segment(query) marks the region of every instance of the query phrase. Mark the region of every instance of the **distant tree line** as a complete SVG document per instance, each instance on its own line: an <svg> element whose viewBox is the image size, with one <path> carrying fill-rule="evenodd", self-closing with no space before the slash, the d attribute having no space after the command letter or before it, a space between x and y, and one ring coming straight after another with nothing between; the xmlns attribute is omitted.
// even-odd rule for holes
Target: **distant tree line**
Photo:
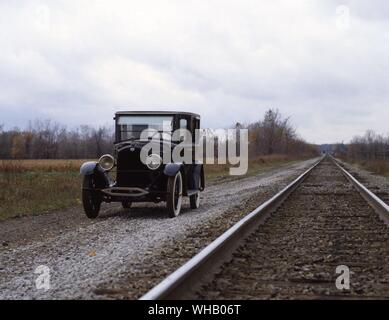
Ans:
<svg viewBox="0 0 389 320"><path fill-rule="evenodd" d="M362 136L355 136L346 147L339 145L337 147L337 152L341 155L345 155L349 158L353 160L369 160L367 161L376 160L389 160L389 133L386 137L371 130L369 130Z"/></svg>
<svg viewBox="0 0 389 320"><path fill-rule="evenodd" d="M37 120L30 123L26 129L22 130L15 128L11 130L4 131L0 125L0 159L86 159L99 157L101 154L112 152L112 146L114 138L113 132L113 128L102 126L95 128L86 125L82 125L77 128L69 130L65 127L57 123L50 120Z"/></svg>
<svg viewBox="0 0 389 320"><path fill-rule="evenodd" d="M68 129L64 126L50 120L38 120L29 123L28 127L23 130L16 128L5 131L0 125L0 159L92 159L100 157L103 153L109 153L113 152L114 132L113 127L102 126L95 128L86 125L82 125L74 129ZM245 128L249 130L249 154L251 158L263 155L281 154L294 155L304 155L311 156L316 155L318 151L315 145L309 144L299 137L291 123L289 118L283 118L278 110L269 109L265 114L263 119L247 125L237 124L236 128L240 129Z"/></svg>

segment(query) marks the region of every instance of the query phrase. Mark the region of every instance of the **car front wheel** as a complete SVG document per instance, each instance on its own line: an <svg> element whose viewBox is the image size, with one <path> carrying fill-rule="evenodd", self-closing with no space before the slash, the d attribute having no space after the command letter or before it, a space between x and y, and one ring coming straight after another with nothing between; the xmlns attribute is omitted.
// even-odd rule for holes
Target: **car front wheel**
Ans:
<svg viewBox="0 0 389 320"><path fill-rule="evenodd" d="M180 214L182 202L182 199L183 181L181 172L178 172L175 176L169 177L168 176L167 191L167 210L170 217L176 217Z"/></svg>
<svg viewBox="0 0 389 320"><path fill-rule="evenodd" d="M94 190L83 189L82 192L82 201L85 213L88 218L93 219L97 218L98 217L101 205L101 199L96 193ZM93 178L89 177L85 177L84 185L89 186L89 188L93 188L94 184L93 183Z"/></svg>

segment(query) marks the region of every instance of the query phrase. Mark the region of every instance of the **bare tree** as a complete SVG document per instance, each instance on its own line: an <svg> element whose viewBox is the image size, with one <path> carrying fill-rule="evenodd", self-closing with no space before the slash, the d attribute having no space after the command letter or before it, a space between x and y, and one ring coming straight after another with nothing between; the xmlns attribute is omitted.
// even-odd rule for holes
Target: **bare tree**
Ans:
<svg viewBox="0 0 389 320"><path fill-rule="evenodd" d="M371 130L368 130L364 136L355 136L351 141L347 149L347 156L354 160L364 160L368 161L381 160L389 160L389 133L386 137L382 135L378 134Z"/></svg>
<svg viewBox="0 0 389 320"><path fill-rule="evenodd" d="M280 112L274 109L269 109L265 114L263 120L260 120L247 126L249 130L250 148L250 154L254 156L261 155L268 155L276 153L281 154L296 154L304 148L304 152L313 152L314 147L308 144L301 139L297 137L295 129L292 125L289 117L283 118Z"/></svg>

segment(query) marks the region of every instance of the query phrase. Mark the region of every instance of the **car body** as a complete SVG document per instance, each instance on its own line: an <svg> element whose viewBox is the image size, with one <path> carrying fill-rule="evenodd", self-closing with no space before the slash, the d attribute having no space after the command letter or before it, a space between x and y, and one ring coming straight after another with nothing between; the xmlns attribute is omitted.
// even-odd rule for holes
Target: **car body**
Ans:
<svg viewBox="0 0 389 320"><path fill-rule="evenodd" d="M87 162L82 165L80 171L83 176L82 199L85 212L89 218L97 218L102 202L121 202L124 208L129 208L133 202L166 202L166 209L169 216L174 217L180 213L183 196L189 196L191 209L198 209L200 201L200 193L205 187L204 168L202 163L195 160L196 130L200 128L200 116L195 113L159 111L155 112L133 111L124 111L115 113L115 132L114 155L103 155L98 162ZM176 139L173 133L179 129L184 129L191 134L190 143L186 140L185 148L190 147L192 151L189 161L179 162L169 161L165 163L164 158L175 158L171 156L175 148L183 144L182 138ZM116 180L110 177L116 172ZM146 151L152 147L156 147L150 151ZM159 152L153 152L156 148ZM155 139L156 135L160 139Z"/></svg>

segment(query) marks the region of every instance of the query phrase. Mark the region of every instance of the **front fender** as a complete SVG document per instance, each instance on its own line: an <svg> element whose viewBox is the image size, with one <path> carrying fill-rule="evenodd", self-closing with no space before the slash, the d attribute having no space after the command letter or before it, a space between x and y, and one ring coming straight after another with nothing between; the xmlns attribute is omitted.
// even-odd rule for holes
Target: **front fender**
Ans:
<svg viewBox="0 0 389 320"><path fill-rule="evenodd" d="M109 187L111 183L110 179L107 173L99 166L97 162L86 162L81 166L80 170L80 174L84 176L83 188L91 188L93 184L93 186L100 189Z"/></svg>
<svg viewBox="0 0 389 320"><path fill-rule="evenodd" d="M97 162L87 162L83 164L82 165L80 169L80 174L84 176L88 175L92 175L94 172L98 164Z"/></svg>
<svg viewBox="0 0 389 320"><path fill-rule="evenodd" d="M199 188L200 191L203 191L205 188L205 183L204 168L203 164L199 163L198 163L193 166L192 176L193 176L190 183L190 189L195 189Z"/></svg>
<svg viewBox="0 0 389 320"><path fill-rule="evenodd" d="M179 172L182 167L182 164L178 163L169 163L171 164L167 164L164 169L164 174L167 176L174 176Z"/></svg>

